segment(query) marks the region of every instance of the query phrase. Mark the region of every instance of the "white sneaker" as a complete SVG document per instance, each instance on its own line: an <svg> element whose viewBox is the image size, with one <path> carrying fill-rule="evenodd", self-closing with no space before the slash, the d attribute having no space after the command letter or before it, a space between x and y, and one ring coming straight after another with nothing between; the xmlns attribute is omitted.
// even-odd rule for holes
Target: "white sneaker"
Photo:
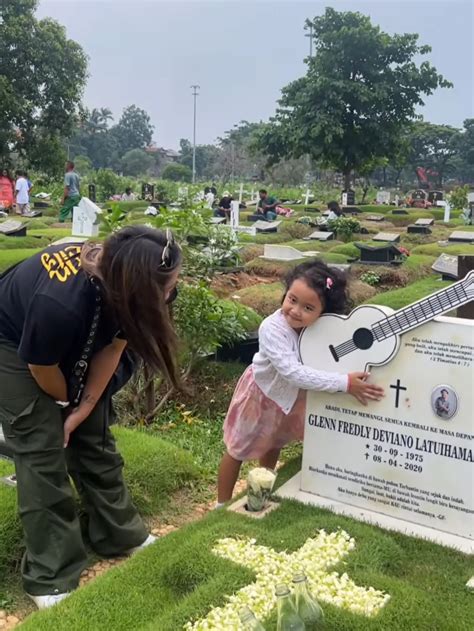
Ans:
<svg viewBox="0 0 474 631"><path fill-rule="evenodd" d="M138 546L131 548L123 553L127 555L132 555L138 552L152 544L156 541L157 541L157 537L151 534L148 535L148 536L142 544Z"/></svg>
<svg viewBox="0 0 474 631"><path fill-rule="evenodd" d="M57 604L66 598L71 594L69 592L67 593L54 594L38 596L27 594L33 601L39 609L45 609L53 606Z"/></svg>

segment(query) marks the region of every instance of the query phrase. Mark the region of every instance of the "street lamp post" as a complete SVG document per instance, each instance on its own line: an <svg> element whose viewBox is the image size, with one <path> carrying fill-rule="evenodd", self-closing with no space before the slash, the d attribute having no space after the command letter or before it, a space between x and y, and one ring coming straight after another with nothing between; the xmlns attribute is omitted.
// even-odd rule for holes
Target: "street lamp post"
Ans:
<svg viewBox="0 0 474 631"><path fill-rule="evenodd" d="M193 132L193 150L192 173L192 182L194 185L196 178L196 108L198 92L201 86L194 84L190 86L193 90L194 103Z"/></svg>
<svg viewBox="0 0 474 631"><path fill-rule="evenodd" d="M313 25L312 23L308 23L304 26L305 30L309 28L309 33L305 34L305 37L308 37L310 46L309 51L309 57L312 58L313 52Z"/></svg>

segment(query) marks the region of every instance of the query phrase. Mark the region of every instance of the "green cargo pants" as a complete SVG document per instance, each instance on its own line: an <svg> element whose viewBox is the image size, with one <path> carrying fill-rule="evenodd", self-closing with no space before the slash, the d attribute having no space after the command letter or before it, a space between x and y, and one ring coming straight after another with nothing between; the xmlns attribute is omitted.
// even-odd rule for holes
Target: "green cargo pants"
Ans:
<svg viewBox="0 0 474 631"><path fill-rule="evenodd" d="M144 542L147 536L147 531L131 500L122 477L123 459L116 450L114 439L108 427L104 439L103 432L104 403L100 401L90 416L72 433L68 449L63 448L63 413L53 400L38 387L27 366L18 356L15 346L0 339L0 417L6 442L14 454L17 479L18 507L24 531L26 548L22 563L23 584L26 592L35 595L62 593L77 588L82 570L86 567L87 557L76 512L76 505L68 473L74 481L88 516L88 531L91 545L98 554L105 556L117 555Z"/></svg>
<svg viewBox="0 0 474 631"><path fill-rule="evenodd" d="M73 216L73 208L78 205L81 199L81 196L77 195L75 196L71 196L66 198L64 204L59 211L59 222L65 222L69 217L69 215Z"/></svg>

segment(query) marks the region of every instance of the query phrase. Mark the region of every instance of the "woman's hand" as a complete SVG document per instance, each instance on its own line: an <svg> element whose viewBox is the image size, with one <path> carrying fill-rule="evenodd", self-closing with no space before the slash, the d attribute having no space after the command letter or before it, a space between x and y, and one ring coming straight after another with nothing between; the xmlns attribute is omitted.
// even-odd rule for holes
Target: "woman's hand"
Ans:
<svg viewBox="0 0 474 631"><path fill-rule="evenodd" d="M348 374L349 382L348 393L355 397L359 402L366 406L370 399L378 401L381 400L384 395L384 390L379 386L367 383L366 380L370 375L370 373L364 372L356 372Z"/></svg>
<svg viewBox="0 0 474 631"><path fill-rule="evenodd" d="M66 419L64 426L64 449L68 446L70 436L73 431L89 416L90 410L85 410L78 407L73 409Z"/></svg>

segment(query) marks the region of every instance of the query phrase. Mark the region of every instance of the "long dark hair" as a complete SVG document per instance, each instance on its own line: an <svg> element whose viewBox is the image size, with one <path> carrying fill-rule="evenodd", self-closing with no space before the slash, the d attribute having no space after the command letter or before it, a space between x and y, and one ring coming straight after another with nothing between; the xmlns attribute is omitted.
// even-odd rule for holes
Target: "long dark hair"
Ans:
<svg viewBox="0 0 474 631"><path fill-rule="evenodd" d="M181 387L179 371L176 363L177 349L177 341L166 302L165 289L172 275L180 266L182 257L180 247L175 243L171 231L165 232L141 225L122 228L104 241L103 253L99 266L105 292L107 305L112 311L130 347L150 368L153 372L162 372L171 384L176 387Z"/></svg>
<svg viewBox="0 0 474 631"><path fill-rule="evenodd" d="M317 258L298 265L289 272L285 279L285 296L288 291L295 280L301 279L312 289L317 293L323 306L323 313L331 313L342 314L346 313L350 305L347 294L347 281L345 273L335 268L331 268L325 263Z"/></svg>

